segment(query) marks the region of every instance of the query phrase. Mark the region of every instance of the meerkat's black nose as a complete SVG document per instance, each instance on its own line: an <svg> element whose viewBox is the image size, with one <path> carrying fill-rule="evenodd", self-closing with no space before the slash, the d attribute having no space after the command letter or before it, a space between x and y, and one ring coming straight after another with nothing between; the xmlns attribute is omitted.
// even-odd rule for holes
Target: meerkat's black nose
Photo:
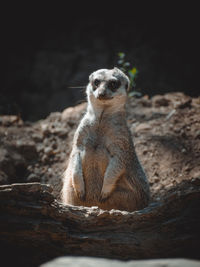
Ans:
<svg viewBox="0 0 200 267"><path fill-rule="evenodd" d="M98 97L96 98L100 99L104 99L106 96L106 92L107 91L103 90L99 92L98 93Z"/></svg>

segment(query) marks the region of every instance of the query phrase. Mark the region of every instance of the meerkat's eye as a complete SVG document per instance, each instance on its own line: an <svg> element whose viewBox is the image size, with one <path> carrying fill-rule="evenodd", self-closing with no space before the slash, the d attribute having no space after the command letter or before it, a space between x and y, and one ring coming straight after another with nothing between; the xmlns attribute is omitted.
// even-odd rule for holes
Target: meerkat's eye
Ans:
<svg viewBox="0 0 200 267"><path fill-rule="evenodd" d="M121 83L119 80L111 80L110 82L109 80L108 87L108 88L114 92L115 91L120 87Z"/></svg>
<svg viewBox="0 0 200 267"><path fill-rule="evenodd" d="M99 79L95 79L93 83L94 83L95 87L98 87L99 86L101 81Z"/></svg>

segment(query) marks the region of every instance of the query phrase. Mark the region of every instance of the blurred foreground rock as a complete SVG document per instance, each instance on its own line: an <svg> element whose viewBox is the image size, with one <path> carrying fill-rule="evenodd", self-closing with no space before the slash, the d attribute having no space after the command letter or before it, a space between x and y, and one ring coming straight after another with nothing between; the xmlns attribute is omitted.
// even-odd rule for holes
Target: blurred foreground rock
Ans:
<svg viewBox="0 0 200 267"><path fill-rule="evenodd" d="M77 267L89 267L93 266L98 267L149 267L199 267L200 265L200 261L191 260L187 259L167 259L145 260L134 260L125 262L117 260L103 259L88 257L62 257L55 259L45 264L42 264L41 267L66 267L70 266Z"/></svg>

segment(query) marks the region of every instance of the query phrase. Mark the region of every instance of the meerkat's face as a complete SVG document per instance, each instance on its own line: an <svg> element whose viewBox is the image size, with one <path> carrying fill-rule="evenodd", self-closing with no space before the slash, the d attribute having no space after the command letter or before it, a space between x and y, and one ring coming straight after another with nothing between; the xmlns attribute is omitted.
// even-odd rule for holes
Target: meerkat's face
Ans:
<svg viewBox="0 0 200 267"><path fill-rule="evenodd" d="M101 69L94 72L89 76L89 83L86 91L88 96L92 102L98 102L98 104L107 105L111 105L118 102L126 102L127 93L129 86L130 83L128 78L122 71L117 68L115 68L110 70L108 69Z"/></svg>

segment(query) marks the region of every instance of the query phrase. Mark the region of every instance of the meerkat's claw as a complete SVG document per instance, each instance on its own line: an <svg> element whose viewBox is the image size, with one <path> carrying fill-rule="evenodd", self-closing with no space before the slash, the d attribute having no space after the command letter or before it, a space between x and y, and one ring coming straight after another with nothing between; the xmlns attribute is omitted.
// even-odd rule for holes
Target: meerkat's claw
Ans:
<svg viewBox="0 0 200 267"><path fill-rule="evenodd" d="M78 198L82 201L86 200L85 199L85 193L82 189L82 191L77 191L76 189L76 194Z"/></svg>
<svg viewBox="0 0 200 267"><path fill-rule="evenodd" d="M110 183L111 184L103 184L103 187L102 188L100 197L101 201L102 202L106 201L110 196L114 188L114 185Z"/></svg>
<svg viewBox="0 0 200 267"><path fill-rule="evenodd" d="M107 201L106 200L110 197L108 196L103 196L101 195L99 199L99 202L103 203Z"/></svg>
<svg viewBox="0 0 200 267"><path fill-rule="evenodd" d="M109 198L110 194L110 192L101 192L101 194L99 200L99 201L103 203L104 202Z"/></svg>

